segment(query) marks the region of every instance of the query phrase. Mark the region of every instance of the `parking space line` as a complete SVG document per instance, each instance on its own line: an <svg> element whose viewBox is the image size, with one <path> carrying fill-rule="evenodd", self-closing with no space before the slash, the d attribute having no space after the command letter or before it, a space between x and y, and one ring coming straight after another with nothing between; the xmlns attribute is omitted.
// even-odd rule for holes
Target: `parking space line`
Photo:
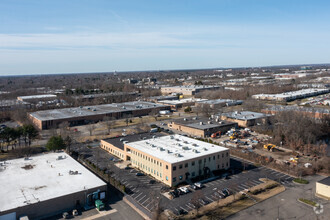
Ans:
<svg viewBox="0 0 330 220"><path fill-rule="evenodd" d="M190 210L194 209L192 208L186 204L185 205L187 208L188 206L188 210L192 209Z"/></svg>
<svg viewBox="0 0 330 220"><path fill-rule="evenodd" d="M145 194L144 196L140 198L137 202L140 203L141 200L147 196Z"/></svg>
<svg viewBox="0 0 330 220"><path fill-rule="evenodd" d="M179 207L186 212L189 212L181 206Z"/></svg>
<svg viewBox="0 0 330 220"><path fill-rule="evenodd" d="M251 181L257 184L260 184L261 182L260 181L253 180Z"/></svg>
<svg viewBox="0 0 330 220"><path fill-rule="evenodd" d="M246 188L249 188L247 185L243 184L240 185L244 187Z"/></svg>
<svg viewBox="0 0 330 220"><path fill-rule="evenodd" d="M143 204L147 202L147 200L148 202L150 198L148 198L142 203L141 204L143 207Z"/></svg>
<svg viewBox="0 0 330 220"><path fill-rule="evenodd" d="M134 198L135 197L133 197L136 201L136 198L140 196L142 193L142 191L139 195Z"/></svg>
<svg viewBox="0 0 330 220"><path fill-rule="evenodd" d="M241 186L236 187L240 189L240 190L244 190L245 188Z"/></svg>
<svg viewBox="0 0 330 220"><path fill-rule="evenodd" d="M212 202L215 201L207 196L204 197Z"/></svg>

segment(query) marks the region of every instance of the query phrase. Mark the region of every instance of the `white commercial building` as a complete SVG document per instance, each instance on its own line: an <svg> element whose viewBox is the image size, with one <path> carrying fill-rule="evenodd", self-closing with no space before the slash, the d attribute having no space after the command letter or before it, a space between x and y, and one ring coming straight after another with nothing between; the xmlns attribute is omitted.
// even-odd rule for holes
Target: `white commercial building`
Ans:
<svg viewBox="0 0 330 220"><path fill-rule="evenodd" d="M69 211L79 207L85 207L92 204L93 200L90 195L96 196L101 199L105 199L106 187L106 183L101 180L79 163L64 152L58 153L50 153L27 158L15 159L0 163L0 182L2 186L0 189L0 219L4 216L12 216L12 220L23 216L27 216L31 219L45 218L65 211Z"/></svg>

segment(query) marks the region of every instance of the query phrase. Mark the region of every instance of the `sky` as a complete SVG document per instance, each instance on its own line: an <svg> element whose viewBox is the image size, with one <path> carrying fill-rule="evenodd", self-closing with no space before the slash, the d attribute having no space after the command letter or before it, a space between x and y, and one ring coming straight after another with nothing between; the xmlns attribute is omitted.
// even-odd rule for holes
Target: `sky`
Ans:
<svg viewBox="0 0 330 220"><path fill-rule="evenodd" d="M0 0L0 75L43 74L66 73L157 70L233 67L252 67L273 65L330 63L330 1L326 0L186 0L131 0Z"/></svg>

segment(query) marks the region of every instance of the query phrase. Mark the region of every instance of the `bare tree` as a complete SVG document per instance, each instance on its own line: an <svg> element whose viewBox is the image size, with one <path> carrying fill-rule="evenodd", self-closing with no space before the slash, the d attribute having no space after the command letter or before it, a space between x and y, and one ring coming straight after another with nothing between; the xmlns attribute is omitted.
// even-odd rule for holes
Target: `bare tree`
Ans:
<svg viewBox="0 0 330 220"><path fill-rule="evenodd" d="M91 123L87 125L87 128L89 132L90 136L92 136L94 131L96 127L94 123Z"/></svg>
<svg viewBox="0 0 330 220"><path fill-rule="evenodd" d="M114 124L115 123L114 118L106 116L105 118L104 116L104 120L107 130L107 131L110 136L111 129L113 128Z"/></svg>
<svg viewBox="0 0 330 220"><path fill-rule="evenodd" d="M195 191L191 200L191 203L195 208L198 216L198 212L201 207L202 207L201 203L201 199L202 200L204 196L202 192L203 191L198 190L200 191Z"/></svg>
<svg viewBox="0 0 330 220"><path fill-rule="evenodd" d="M150 116L154 117L156 121L158 121L159 111L157 109L153 109L149 114Z"/></svg>

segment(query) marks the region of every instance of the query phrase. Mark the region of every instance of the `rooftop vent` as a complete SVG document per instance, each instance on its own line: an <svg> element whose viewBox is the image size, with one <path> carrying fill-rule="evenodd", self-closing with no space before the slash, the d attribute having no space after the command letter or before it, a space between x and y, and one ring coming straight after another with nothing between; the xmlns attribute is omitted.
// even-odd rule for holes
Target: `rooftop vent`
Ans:
<svg viewBox="0 0 330 220"><path fill-rule="evenodd" d="M200 125L203 125L203 122L200 122Z"/></svg>
<svg viewBox="0 0 330 220"><path fill-rule="evenodd" d="M208 151L208 149L207 148L203 148L204 151Z"/></svg>
<svg viewBox="0 0 330 220"><path fill-rule="evenodd" d="M157 150L162 151L163 151L163 148L161 147L157 147Z"/></svg>
<svg viewBox="0 0 330 220"><path fill-rule="evenodd" d="M187 121L187 118L182 119L185 121Z"/></svg>
<svg viewBox="0 0 330 220"><path fill-rule="evenodd" d="M171 153L170 150L166 150L166 151L169 155Z"/></svg>
<svg viewBox="0 0 330 220"><path fill-rule="evenodd" d="M193 149L194 154L195 153L200 153L195 149Z"/></svg>
<svg viewBox="0 0 330 220"><path fill-rule="evenodd" d="M177 154L176 152L175 157L181 157L181 156L178 152Z"/></svg>

